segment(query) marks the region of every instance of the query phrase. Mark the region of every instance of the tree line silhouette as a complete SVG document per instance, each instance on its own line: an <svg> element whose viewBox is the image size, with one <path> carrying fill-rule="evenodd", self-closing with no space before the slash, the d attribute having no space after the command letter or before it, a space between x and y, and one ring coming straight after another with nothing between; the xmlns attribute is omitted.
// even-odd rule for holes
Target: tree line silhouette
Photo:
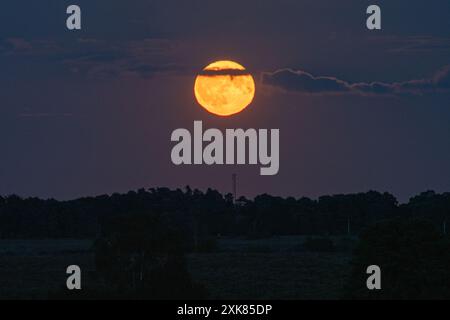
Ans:
<svg viewBox="0 0 450 320"><path fill-rule="evenodd" d="M94 239L95 275L97 284L80 293L68 292L65 288L48 294L50 298L87 299L109 298L116 299L206 299L209 294L204 284L195 282L191 277L186 260L188 252L209 252L218 250L216 239L221 236L238 236L252 239L286 235L308 235L321 237L307 237L303 249L327 253L335 250L331 235L358 235L358 244L352 256L352 268L342 297L354 299L437 298L450 298L450 278L447 271L450 263L450 239L447 234L447 222L450 217L450 193L438 194L430 190L412 198L405 204L399 204L395 197L388 193L371 192L345 195L324 196L317 199L276 197L265 194L256 197L252 200L242 197L235 202L231 194L223 195L211 188L204 192L187 187L183 190L162 188L133 191L127 193L84 198L68 201L44 200L33 198L24 199L17 196L0 197L0 237L11 239L87 238ZM365 286L366 267L375 263L383 268L384 290L370 293Z"/></svg>
<svg viewBox="0 0 450 320"><path fill-rule="evenodd" d="M399 217L427 219L440 230L447 231L447 223L450 219L450 193L438 194L432 191L425 192L412 198L405 204L400 204L392 194L372 191L365 193L342 195L324 196L315 200L307 198L284 198L267 195L260 195L251 200L241 197L235 202L231 194L223 195L215 190L209 189L205 192L187 187L174 190L166 188L132 191L125 194L116 194L82 198L70 201L44 200L36 198L24 198L14 195L0 198L0 238L98 238L104 231L106 224L112 219L129 215L150 213L163 215L170 225L176 230L187 237L187 241L195 247L200 246L200 240L220 236L242 236L254 238L282 235L356 235L368 226L380 221Z"/></svg>

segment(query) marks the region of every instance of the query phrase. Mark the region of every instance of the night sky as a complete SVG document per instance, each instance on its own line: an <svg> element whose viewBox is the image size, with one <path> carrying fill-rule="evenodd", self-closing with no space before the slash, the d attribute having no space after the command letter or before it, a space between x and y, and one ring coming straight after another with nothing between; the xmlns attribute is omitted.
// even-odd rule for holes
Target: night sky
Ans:
<svg viewBox="0 0 450 320"><path fill-rule="evenodd" d="M161 186L178 187L216 188L223 192L231 192L231 173L238 173L238 194L250 197L262 193L284 196L302 196L315 197L326 194L363 192L371 190L391 192L403 202L415 194L431 189L441 192L450 190L450 0L353 1L317 0L160 1L140 0L129 1L107 0L42 1L2 0L0 11L0 194L66 199ZM172 131L178 128L192 129L194 120L202 120L205 128L280 128L280 172L276 177L259 176L259 166L174 166L170 160ZM193 87L196 74L211 62L223 59L234 60L246 66L255 77L257 94L253 104L237 116L222 118L208 113L195 102ZM66 7L77 3L82 9L82 31L68 31L66 27ZM378 4L382 10L382 31L369 31L366 27L366 9L369 4Z"/></svg>

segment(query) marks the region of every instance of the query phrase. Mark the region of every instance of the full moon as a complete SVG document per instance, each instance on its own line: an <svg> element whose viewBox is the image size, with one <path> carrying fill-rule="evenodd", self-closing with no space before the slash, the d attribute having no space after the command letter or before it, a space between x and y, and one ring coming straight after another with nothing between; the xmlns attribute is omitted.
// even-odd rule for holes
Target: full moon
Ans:
<svg viewBox="0 0 450 320"><path fill-rule="evenodd" d="M240 112L250 105L255 95L255 83L253 78L242 65L232 61L217 61L205 67L202 73L197 76L194 89L196 98L199 104L209 112L221 116L229 116Z"/></svg>

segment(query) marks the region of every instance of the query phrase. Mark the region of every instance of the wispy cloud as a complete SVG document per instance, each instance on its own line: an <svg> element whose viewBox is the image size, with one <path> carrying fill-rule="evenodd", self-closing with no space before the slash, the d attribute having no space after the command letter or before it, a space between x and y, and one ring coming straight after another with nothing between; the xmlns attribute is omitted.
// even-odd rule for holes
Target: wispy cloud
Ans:
<svg viewBox="0 0 450 320"><path fill-rule="evenodd" d="M150 77L156 74L182 72L185 68L179 64L174 63L179 44L174 40L164 39L144 39L128 41L110 41L87 38L81 38L74 42L51 40L30 40L19 38L9 38L0 41L0 55L22 58L36 58L59 64L74 73L82 73L90 77L113 77L131 75Z"/></svg>
<svg viewBox="0 0 450 320"><path fill-rule="evenodd" d="M289 68L277 70L273 72L264 72L262 75L262 83L279 89L306 94L349 94L372 95L387 95L408 94L417 95L436 92L450 91L450 64L439 70L430 78L416 79L400 82L394 82L390 83L374 81L375 82L357 82L353 83L333 76L315 76L303 70L294 70Z"/></svg>
<svg viewBox="0 0 450 320"><path fill-rule="evenodd" d="M56 54L62 52L62 47L60 47L58 43L52 40L38 39L40 40L29 40L22 38L11 38L1 39L0 37L0 55L9 56L20 56L24 57L35 56L41 56L46 55L50 53Z"/></svg>
<svg viewBox="0 0 450 320"><path fill-rule="evenodd" d="M27 113L22 113L18 114L18 117L21 118L64 118L71 117L74 115L71 113L58 113L38 112L25 112Z"/></svg>
<svg viewBox="0 0 450 320"><path fill-rule="evenodd" d="M416 36L398 36L392 35L390 36L378 36L370 37L369 41L378 45L383 44L388 47L387 51L393 53L413 54L418 53L425 53L450 52L450 37L439 37L426 35Z"/></svg>

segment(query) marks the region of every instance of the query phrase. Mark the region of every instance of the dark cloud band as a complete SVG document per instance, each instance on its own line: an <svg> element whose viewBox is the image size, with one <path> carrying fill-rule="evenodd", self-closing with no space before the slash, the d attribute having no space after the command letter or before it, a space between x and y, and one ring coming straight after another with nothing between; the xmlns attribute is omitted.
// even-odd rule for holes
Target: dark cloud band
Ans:
<svg viewBox="0 0 450 320"><path fill-rule="evenodd" d="M225 75L236 76L240 76L244 75L246 76L251 74L249 72L245 70L229 69L224 69L222 70L203 70L200 74L200 75L207 76L218 76Z"/></svg>
<svg viewBox="0 0 450 320"><path fill-rule="evenodd" d="M351 94L374 95L414 94L423 94L433 92L450 91L450 65L447 65L435 73L433 77L429 78L390 83L378 82L364 83L366 82L354 83L330 76L314 76L307 72L301 70L283 69L272 72L264 72L262 75L262 82L267 85L289 91L310 94Z"/></svg>

